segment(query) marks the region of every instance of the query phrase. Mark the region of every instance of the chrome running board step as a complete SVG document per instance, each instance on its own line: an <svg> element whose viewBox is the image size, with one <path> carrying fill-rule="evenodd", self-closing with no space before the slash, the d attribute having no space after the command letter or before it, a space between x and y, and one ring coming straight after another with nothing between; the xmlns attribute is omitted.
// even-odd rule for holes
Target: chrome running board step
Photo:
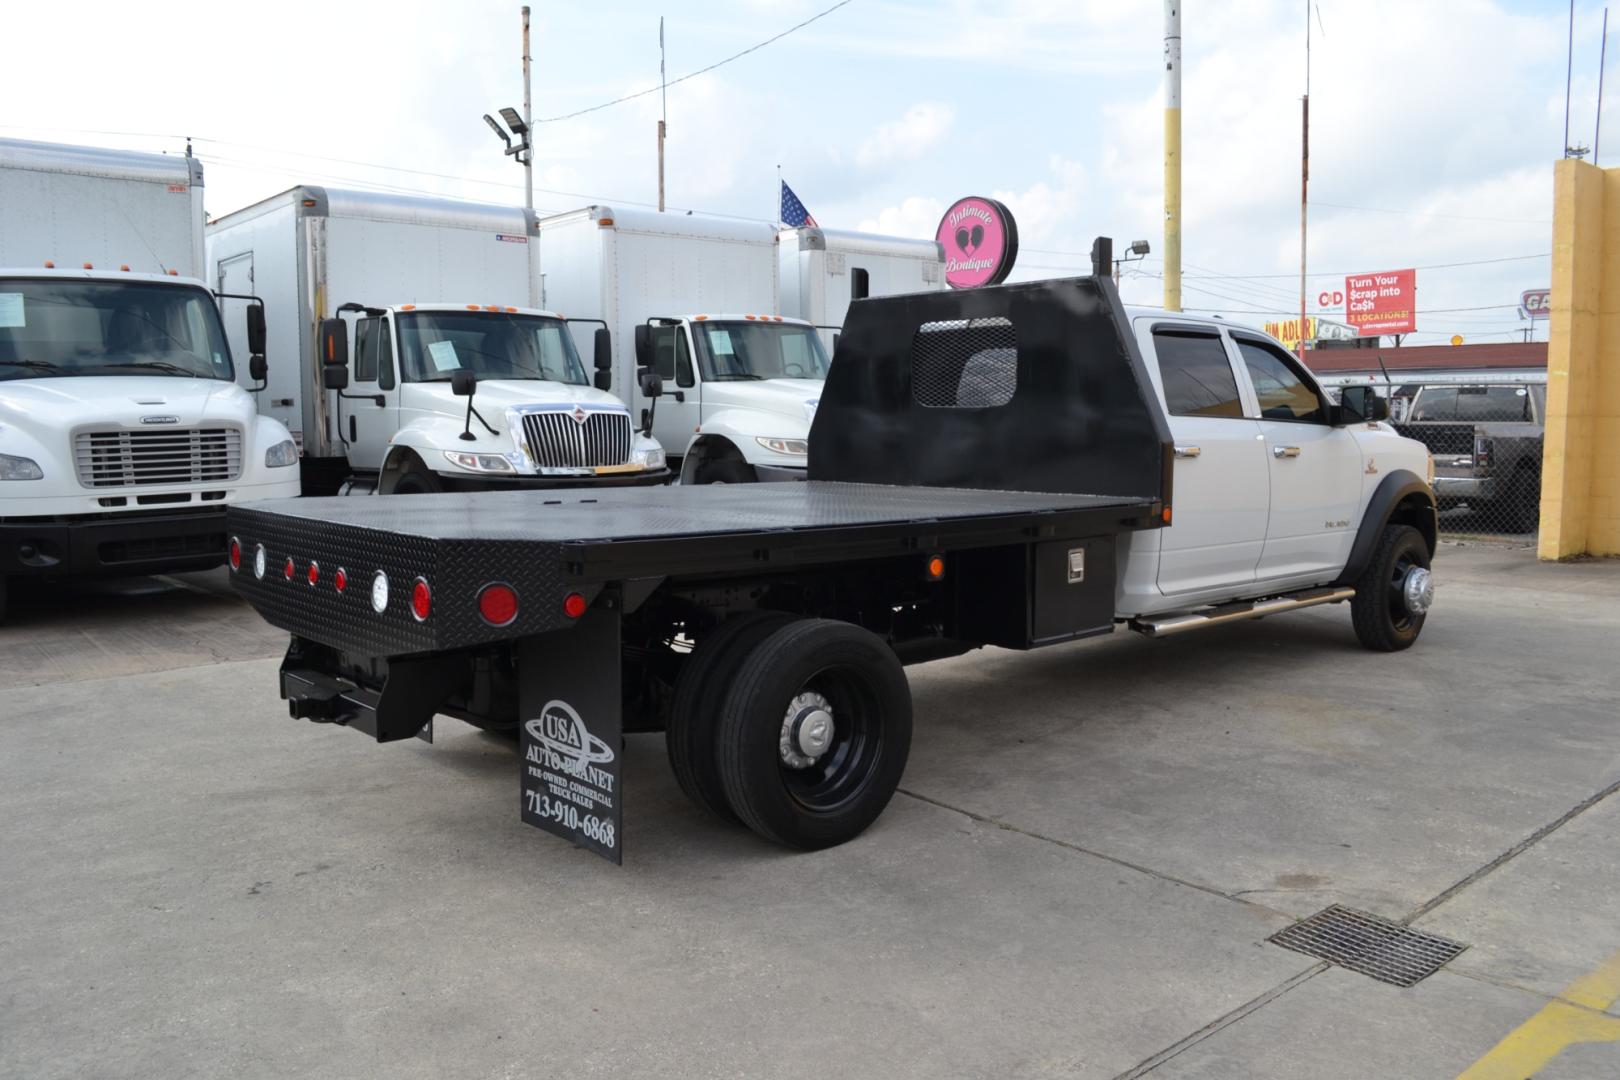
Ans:
<svg viewBox="0 0 1620 1080"><path fill-rule="evenodd" d="M1165 637L1241 620L1254 619L1323 604L1341 602L1352 598L1356 594L1354 588L1323 588L1257 601L1228 604L1189 614L1135 619L1130 621L1130 628L1150 637Z"/></svg>

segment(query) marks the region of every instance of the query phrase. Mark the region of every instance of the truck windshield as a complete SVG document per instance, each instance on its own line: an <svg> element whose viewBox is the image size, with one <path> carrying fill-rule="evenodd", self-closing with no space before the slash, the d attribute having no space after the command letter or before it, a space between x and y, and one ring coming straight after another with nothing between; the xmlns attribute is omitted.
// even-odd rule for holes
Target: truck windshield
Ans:
<svg viewBox="0 0 1620 1080"><path fill-rule="evenodd" d="M693 322L699 359L704 379L714 381L789 378L825 380L829 365L828 357L815 330L807 326L769 322L705 322Z"/></svg>
<svg viewBox="0 0 1620 1080"><path fill-rule="evenodd" d="M0 279L0 380L67 376L156 375L231 380L234 374L229 351L212 296L199 287L156 283L91 281L66 279Z"/></svg>
<svg viewBox="0 0 1620 1080"><path fill-rule="evenodd" d="M448 381L456 369L472 370L482 379L544 380L575 385L586 385L586 375L566 324L559 319L506 313L442 312L397 313L402 371L406 381Z"/></svg>

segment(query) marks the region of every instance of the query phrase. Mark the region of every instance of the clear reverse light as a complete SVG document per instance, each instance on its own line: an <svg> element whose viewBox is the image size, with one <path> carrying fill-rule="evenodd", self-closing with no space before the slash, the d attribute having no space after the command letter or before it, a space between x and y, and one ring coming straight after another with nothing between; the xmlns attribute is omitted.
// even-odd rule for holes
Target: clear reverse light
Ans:
<svg viewBox="0 0 1620 1080"><path fill-rule="evenodd" d="M384 572L379 571L374 578L371 593L371 601L375 612L380 613L385 611L388 605L389 593L389 584L387 576Z"/></svg>
<svg viewBox="0 0 1620 1080"><path fill-rule="evenodd" d="M0 454L0 480L38 480L43 478L43 471L34 460L24 457Z"/></svg>

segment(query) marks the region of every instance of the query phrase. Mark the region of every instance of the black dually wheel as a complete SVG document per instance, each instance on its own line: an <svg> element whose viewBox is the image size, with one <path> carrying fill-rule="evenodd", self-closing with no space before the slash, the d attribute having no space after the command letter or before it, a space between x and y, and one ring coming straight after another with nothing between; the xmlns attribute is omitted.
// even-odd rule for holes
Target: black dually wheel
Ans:
<svg viewBox="0 0 1620 1080"><path fill-rule="evenodd" d="M696 805L725 821L738 820L729 804L716 761L716 741L722 700L740 665L759 640L793 618L782 612L756 611L733 615L702 636L677 677L666 732L666 749L671 768L683 793Z"/></svg>
<svg viewBox="0 0 1620 1080"><path fill-rule="evenodd" d="M838 621L805 618L775 629L744 656L726 693L720 717L717 747L718 768L731 808L743 822L766 839L794 848L817 849L838 845L857 836L879 816L898 787L908 756L912 725L911 697L902 667L887 643L864 629Z"/></svg>

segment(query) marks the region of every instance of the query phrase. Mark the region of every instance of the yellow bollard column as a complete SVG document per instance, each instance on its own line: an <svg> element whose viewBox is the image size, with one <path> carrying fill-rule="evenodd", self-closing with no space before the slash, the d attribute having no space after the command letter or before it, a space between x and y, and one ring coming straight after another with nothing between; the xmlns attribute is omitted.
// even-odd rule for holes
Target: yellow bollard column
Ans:
<svg viewBox="0 0 1620 1080"><path fill-rule="evenodd" d="M1546 425L1538 555L1544 559L1561 559L1584 555L1620 555L1620 169L1604 170L1573 158L1556 162Z"/></svg>

